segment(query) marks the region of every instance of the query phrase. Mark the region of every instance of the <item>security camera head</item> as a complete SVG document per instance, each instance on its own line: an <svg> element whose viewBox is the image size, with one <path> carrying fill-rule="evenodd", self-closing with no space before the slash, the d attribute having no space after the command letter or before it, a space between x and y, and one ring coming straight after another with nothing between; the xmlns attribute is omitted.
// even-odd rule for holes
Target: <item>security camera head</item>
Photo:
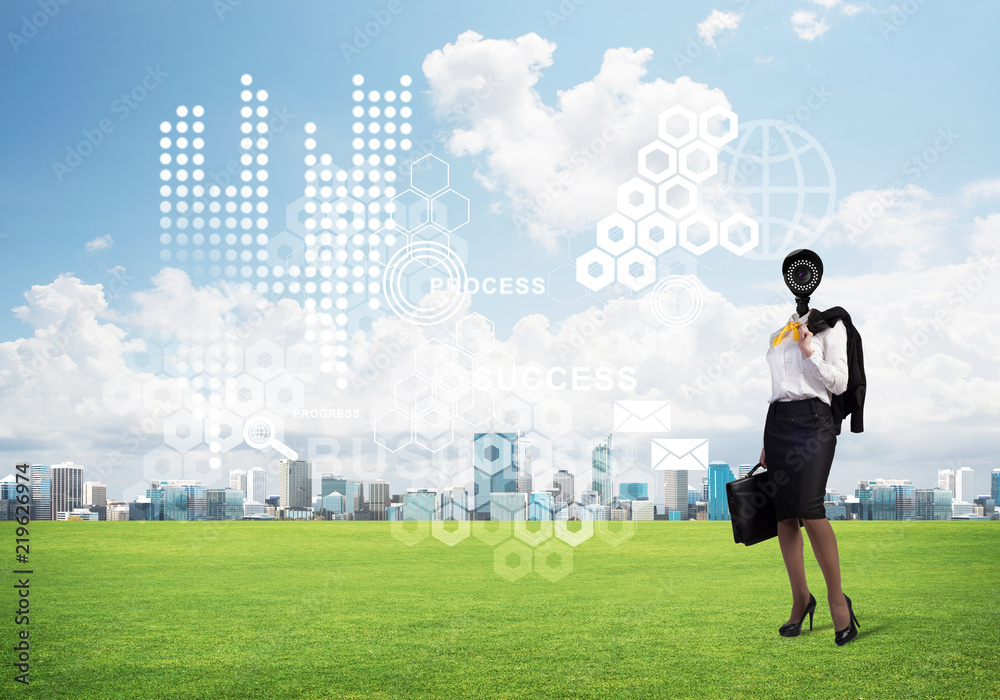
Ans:
<svg viewBox="0 0 1000 700"><path fill-rule="evenodd" d="M820 257L813 251L806 249L798 249L789 253L785 258L782 265L782 273L785 284L795 296L797 304L797 311L801 317L808 313L808 304L810 296L818 287L822 279L823 267Z"/></svg>

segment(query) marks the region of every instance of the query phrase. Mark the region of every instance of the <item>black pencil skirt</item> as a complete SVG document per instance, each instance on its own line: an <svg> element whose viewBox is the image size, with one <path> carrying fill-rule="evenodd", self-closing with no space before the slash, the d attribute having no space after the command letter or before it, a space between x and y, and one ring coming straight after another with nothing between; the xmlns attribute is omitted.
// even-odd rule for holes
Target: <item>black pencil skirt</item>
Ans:
<svg viewBox="0 0 1000 700"><path fill-rule="evenodd" d="M835 428L830 406L818 398L812 398L785 402L777 401L769 405L765 424L763 444L767 470L774 494L772 498L777 521L793 518L822 519L826 517L824 502L827 482L831 468L836 444Z"/></svg>

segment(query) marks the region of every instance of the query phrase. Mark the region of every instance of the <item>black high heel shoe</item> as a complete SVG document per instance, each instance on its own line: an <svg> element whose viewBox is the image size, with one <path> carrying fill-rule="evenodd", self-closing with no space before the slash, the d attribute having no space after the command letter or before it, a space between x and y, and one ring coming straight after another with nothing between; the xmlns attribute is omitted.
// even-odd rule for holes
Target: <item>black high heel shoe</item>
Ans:
<svg viewBox="0 0 1000 700"><path fill-rule="evenodd" d="M799 636L803 622L808 613L810 621L810 630L812 630L813 620L813 614L817 605L815 597L810 593L810 600L799 622L797 623L786 623L779 628L779 633L785 637L792 637Z"/></svg>
<svg viewBox="0 0 1000 700"><path fill-rule="evenodd" d="M835 642L839 647L851 641L857 636L860 625L853 612L851 599L845 594L845 598L848 605L850 616L850 625L842 630L835 631Z"/></svg>

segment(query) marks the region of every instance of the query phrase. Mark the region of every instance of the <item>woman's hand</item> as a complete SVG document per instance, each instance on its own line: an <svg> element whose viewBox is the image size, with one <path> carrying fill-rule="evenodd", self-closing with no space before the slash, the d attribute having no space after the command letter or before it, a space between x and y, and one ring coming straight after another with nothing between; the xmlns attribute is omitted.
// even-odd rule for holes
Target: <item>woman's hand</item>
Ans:
<svg viewBox="0 0 1000 700"><path fill-rule="evenodd" d="M764 449L762 448L761 454L759 460L760 464L766 469L766 465Z"/></svg>
<svg viewBox="0 0 1000 700"><path fill-rule="evenodd" d="M799 329L801 338L798 343L800 350L805 358L810 357L814 352L811 346L811 340L814 335L804 323Z"/></svg>

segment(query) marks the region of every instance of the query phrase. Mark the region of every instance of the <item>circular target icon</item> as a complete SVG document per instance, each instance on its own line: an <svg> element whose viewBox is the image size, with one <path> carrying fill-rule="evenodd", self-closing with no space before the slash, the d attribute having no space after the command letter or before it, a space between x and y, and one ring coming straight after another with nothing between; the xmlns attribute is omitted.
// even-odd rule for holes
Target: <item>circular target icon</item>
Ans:
<svg viewBox="0 0 1000 700"><path fill-rule="evenodd" d="M433 241L414 241L402 247L393 254L386 266L383 281L383 286L386 302L395 314L418 325L433 325L447 320L461 308L467 281L467 274L464 264L454 251L446 245Z"/></svg>

